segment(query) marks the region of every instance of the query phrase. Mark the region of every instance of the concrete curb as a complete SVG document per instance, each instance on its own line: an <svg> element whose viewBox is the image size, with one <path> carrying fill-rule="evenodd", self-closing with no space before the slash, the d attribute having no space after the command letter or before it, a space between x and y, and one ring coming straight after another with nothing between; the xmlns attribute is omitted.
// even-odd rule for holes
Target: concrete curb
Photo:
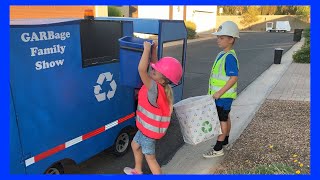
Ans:
<svg viewBox="0 0 320 180"><path fill-rule="evenodd" d="M297 43L282 56L282 63L277 65L275 64L272 65L244 90L234 102L232 108L232 110L230 114L232 122L232 127L230 137L230 143L235 142L254 117L255 114L272 90L280 80L292 62L292 57L293 53L301 48L304 42L304 38L299 42ZM216 139L215 139L201 143L196 146L185 144L178 150L170 162L162 167L163 174L212 174L213 170L215 170L223 160L225 156L209 159L203 159L202 154L207 151Z"/></svg>

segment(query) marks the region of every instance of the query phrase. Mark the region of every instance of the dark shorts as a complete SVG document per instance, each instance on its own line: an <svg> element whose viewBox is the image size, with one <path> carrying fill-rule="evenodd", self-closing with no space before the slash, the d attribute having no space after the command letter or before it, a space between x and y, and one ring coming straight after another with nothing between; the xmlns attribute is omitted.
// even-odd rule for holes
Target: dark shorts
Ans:
<svg viewBox="0 0 320 180"><path fill-rule="evenodd" d="M228 116L230 112L230 110L226 110L222 107L220 106L216 106L217 108L218 116L220 121L226 122L228 120Z"/></svg>

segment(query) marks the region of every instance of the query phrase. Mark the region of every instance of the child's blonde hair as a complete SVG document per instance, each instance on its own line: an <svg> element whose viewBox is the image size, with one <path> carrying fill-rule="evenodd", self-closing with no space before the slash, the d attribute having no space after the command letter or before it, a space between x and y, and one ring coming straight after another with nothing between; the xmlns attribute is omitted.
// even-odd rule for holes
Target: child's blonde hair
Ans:
<svg viewBox="0 0 320 180"><path fill-rule="evenodd" d="M170 109L170 114L172 113L173 109L174 98L173 95L173 91L171 87L170 82L167 78L164 77L165 81L165 83L164 87L166 96L169 103Z"/></svg>

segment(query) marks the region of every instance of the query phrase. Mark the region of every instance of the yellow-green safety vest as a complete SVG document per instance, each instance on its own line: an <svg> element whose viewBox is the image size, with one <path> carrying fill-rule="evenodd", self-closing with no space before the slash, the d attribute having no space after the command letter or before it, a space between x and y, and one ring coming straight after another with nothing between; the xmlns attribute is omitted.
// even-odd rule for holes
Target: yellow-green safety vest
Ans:
<svg viewBox="0 0 320 180"><path fill-rule="evenodd" d="M239 69L239 65L237 57L235 52L233 49L229 51L222 56L218 62L218 60L219 56L224 53L224 51L220 52L217 56L215 60L214 64L212 67L211 73L209 81L209 85L208 94L211 95L212 95L218 91L223 87L225 86L230 77L226 75L225 66L226 59L227 55L231 54L236 58L237 64L238 69ZM235 83L230 89L223 94L220 98L231 98L236 99L237 95L237 83Z"/></svg>

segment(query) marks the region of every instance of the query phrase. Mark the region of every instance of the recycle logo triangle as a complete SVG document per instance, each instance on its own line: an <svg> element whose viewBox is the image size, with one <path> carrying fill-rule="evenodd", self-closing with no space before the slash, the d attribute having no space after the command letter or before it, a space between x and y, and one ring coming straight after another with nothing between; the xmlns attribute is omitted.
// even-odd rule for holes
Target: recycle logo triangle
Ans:
<svg viewBox="0 0 320 180"><path fill-rule="evenodd" d="M113 76L110 72L105 72L107 73L101 73L98 78L97 81L97 85L94 86L94 93L96 98L98 102L102 102L102 101L106 100L107 97L109 100L113 97L114 97L117 87L116 81L112 80ZM110 82L109 84L111 88L112 89L107 92L108 93L104 92L99 92L102 91L101 85L105 82Z"/></svg>
<svg viewBox="0 0 320 180"><path fill-rule="evenodd" d="M208 121L206 121L202 123L202 128L201 129L204 133L208 133L212 131L212 124Z"/></svg>

